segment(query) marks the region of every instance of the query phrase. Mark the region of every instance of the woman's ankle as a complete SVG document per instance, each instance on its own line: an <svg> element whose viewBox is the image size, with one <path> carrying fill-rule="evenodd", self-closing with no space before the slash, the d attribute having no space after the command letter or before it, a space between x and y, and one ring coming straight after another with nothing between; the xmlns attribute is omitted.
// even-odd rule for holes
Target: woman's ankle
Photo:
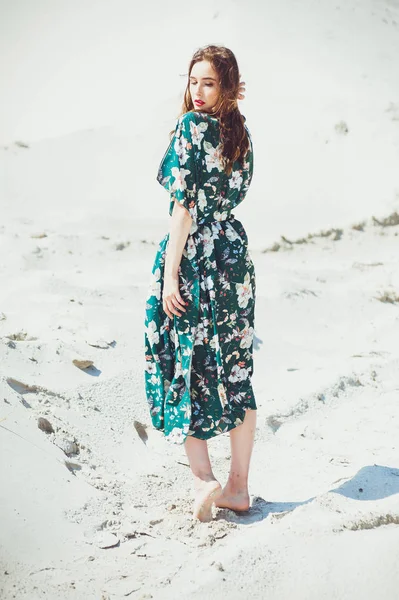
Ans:
<svg viewBox="0 0 399 600"><path fill-rule="evenodd" d="M248 478L240 478L236 476L232 477L230 475L224 489L228 493L234 495L248 495Z"/></svg>
<svg viewBox="0 0 399 600"><path fill-rule="evenodd" d="M213 473L197 471L193 473L195 489L201 487L206 484L212 482L217 482L217 480Z"/></svg>

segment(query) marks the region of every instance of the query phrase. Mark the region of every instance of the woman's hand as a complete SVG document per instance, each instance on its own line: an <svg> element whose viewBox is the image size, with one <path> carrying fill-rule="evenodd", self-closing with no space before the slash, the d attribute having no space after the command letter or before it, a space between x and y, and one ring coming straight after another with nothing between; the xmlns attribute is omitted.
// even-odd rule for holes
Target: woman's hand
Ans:
<svg viewBox="0 0 399 600"><path fill-rule="evenodd" d="M237 98L238 100L242 100L245 99L245 82L241 81L240 80L239 86Z"/></svg>
<svg viewBox="0 0 399 600"><path fill-rule="evenodd" d="M179 281L178 277L171 276L165 274L164 279L163 291L162 295L163 299L163 309L169 318L173 319L173 314L177 316L181 316L181 312L178 311L186 312L185 303L183 299L180 294L179 287Z"/></svg>
<svg viewBox="0 0 399 600"><path fill-rule="evenodd" d="M173 319L173 315L181 316L181 312L185 312L185 303L180 294L179 287L179 267L181 262L183 250L192 224L192 219L188 210L181 204L175 200L172 213L170 232L166 252L162 294L163 304L163 308L168 317Z"/></svg>

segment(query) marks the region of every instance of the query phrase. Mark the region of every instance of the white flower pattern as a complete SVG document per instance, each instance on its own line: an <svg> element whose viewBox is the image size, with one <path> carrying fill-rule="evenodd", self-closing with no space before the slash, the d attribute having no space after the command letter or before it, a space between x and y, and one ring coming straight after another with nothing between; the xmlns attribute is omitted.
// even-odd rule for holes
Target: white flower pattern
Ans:
<svg viewBox="0 0 399 600"><path fill-rule="evenodd" d="M212 237L212 233L209 227L204 227L203 230L202 238L203 246L204 256L208 258L211 256L214 246Z"/></svg>
<svg viewBox="0 0 399 600"><path fill-rule="evenodd" d="M250 327L247 320L247 323L245 327L240 331L240 347L243 348L251 348L253 343L254 333L254 329L251 325Z"/></svg>
<svg viewBox="0 0 399 600"><path fill-rule="evenodd" d="M157 268L152 275L149 288L148 298L152 297L150 296L155 296L157 300L159 300L161 295L161 281L160 283L161 272L159 268Z"/></svg>
<svg viewBox="0 0 399 600"><path fill-rule="evenodd" d="M219 143L216 148L208 142L204 142L204 147L206 152L205 159L207 170L209 172L216 168L219 171L223 171L223 165L221 147Z"/></svg>
<svg viewBox="0 0 399 600"><path fill-rule="evenodd" d="M155 363L151 361L147 361L146 364L146 369L147 373L151 374L151 375L156 373L156 365Z"/></svg>
<svg viewBox="0 0 399 600"><path fill-rule="evenodd" d="M253 298L253 294L252 289L250 273L248 271L245 275L243 283L236 283L236 288L238 300L238 305L242 308L246 308L248 304L249 300Z"/></svg>
<svg viewBox="0 0 399 600"><path fill-rule="evenodd" d="M228 380L234 383L237 382L241 382L247 379L249 374L249 373L248 369L244 368L242 368L238 365L234 365L232 369Z"/></svg>
<svg viewBox="0 0 399 600"><path fill-rule="evenodd" d="M207 205L207 201L205 192L203 189L199 189L198 192L197 196L198 200L198 205L201 211L203 212Z"/></svg>
<svg viewBox="0 0 399 600"><path fill-rule="evenodd" d="M235 189L240 189L242 184L243 179L239 170L232 172L231 177L229 180L229 187L232 189L237 188Z"/></svg>
<svg viewBox="0 0 399 600"><path fill-rule="evenodd" d="M174 182L172 189L174 190L183 191L187 188L187 185L185 180L186 176L190 174L190 171L186 169L176 167L172 167L171 171L175 181Z"/></svg>
<svg viewBox="0 0 399 600"><path fill-rule="evenodd" d="M153 321L150 321L146 329L147 338L148 338L150 345L158 344L159 342L159 334L157 330L157 326L154 319Z"/></svg>
<svg viewBox="0 0 399 600"><path fill-rule="evenodd" d="M204 137L204 133L207 129L209 125L205 122L201 122L197 124L192 121L190 123L190 130L192 138L192 143L200 147L201 142Z"/></svg>
<svg viewBox="0 0 399 600"><path fill-rule="evenodd" d="M174 145L174 149L176 153L179 158L179 161L180 165L184 165L187 161L189 157L189 154L187 148L188 143L187 139L182 136L178 137L180 138L176 138Z"/></svg>
<svg viewBox="0 0 399 600"><path fill-rule="evenodd" d="M239 235L231 225L230 223L227 223L226 227L226 231L225 234L228 239L230 242L234 242L235 240L239 239Z"/></svg>

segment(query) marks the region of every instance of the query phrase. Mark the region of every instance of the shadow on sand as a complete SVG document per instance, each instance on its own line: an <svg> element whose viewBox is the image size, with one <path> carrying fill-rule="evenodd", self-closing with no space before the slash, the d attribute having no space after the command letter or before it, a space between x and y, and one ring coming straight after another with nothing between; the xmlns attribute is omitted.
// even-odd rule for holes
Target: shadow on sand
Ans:
<svg viewBox="0 0 399 600"><path fill-rule="evenodd" d="M345 481L338 487L328 490L330 492L336 493L355 500L366 501L378 500L399 493L399 469L385 466L375 465L362 467L352 478L346 480L342 479L337 481ZM271 514L283 515L294 510L297 507L311 502L315 497L310 498L302 501L292 502L271 502L257 496L253 498L252 505L248 511L239 513L228 509L219 509L215 520L224 520L240 524L251 524L255 522L264 520Z"/></svg>

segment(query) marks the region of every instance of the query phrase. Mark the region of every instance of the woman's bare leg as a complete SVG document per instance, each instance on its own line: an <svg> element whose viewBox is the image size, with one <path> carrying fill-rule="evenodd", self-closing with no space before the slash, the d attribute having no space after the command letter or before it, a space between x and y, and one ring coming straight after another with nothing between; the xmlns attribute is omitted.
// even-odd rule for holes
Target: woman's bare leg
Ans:
<svg viewBox="0 0 399 600"><path fill-rule="evenodd" d="M229 477L226 486L216 502L216 506L239 511L245 511L249 509L248 476L251 456L253 447L256 424L256 410L247 410L245 416L243 423L230 431L231 457L231 461Z"/></svg>
<svg viewBox="0 0 399 600"><path fill-rule="evenodd" d="M220 484L216 479L213 473L208 452L208 446L206 441L195 438L191 436L187 436L185 443L185 449L194 478L195 492L195 499L193 517L203 521L208 521L212 519L212 505L221 493L222 489Z"/></svg>

